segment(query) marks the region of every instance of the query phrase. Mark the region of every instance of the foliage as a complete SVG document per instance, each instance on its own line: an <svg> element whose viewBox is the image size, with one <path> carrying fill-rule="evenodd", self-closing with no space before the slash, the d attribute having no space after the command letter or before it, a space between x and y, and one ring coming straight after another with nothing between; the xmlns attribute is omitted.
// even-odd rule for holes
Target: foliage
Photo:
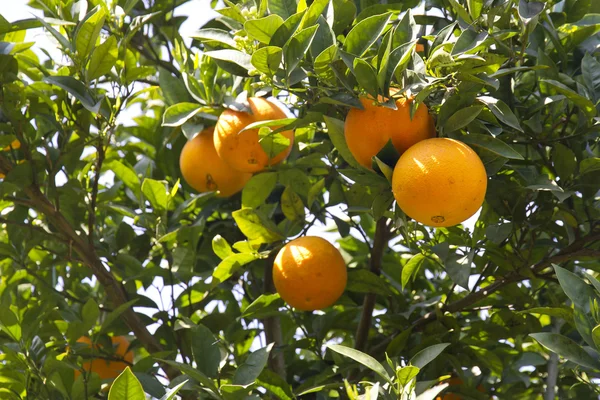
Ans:
<svg viewBox="0 0 600 400"><path fill-rule="evenodd" d="M184 19L172 11L187 0L31 0L45 17L12 22L0 17L0 150L0 198L0 397L10 399L144 398L142 391L155 398L249 399L268 398L433 399L446 386L437 384L453 374L466 383L449 389L469 398L549 398L591 398L598 395L593 379L600 378L600 178L600 56L600 3L595 1L457 0L396 1L350 0L259 0L210 2L220 15L200 27L190 40L179 33ZM388 89L396 87L427 105L435 117L438 136L457 138L473 147L484 162L489 178L486 200L474 226L431 229L409 220L392 201L389 178L398 155L378 154L375 172L359 167L345 144L342 122L350 107L359 107L358 94L381 95L383 106L394 107ZM295 144L287 162L254 176L240 195L221 200L210 193L196 194L179 178L178 157L184 144L228 107L239 109L247 96L275 96L291 110L290 119L259 125L265 147L276 145L279 131L295 128ZM348 288L336 305L322 312L302 313L285 306L273 291L270 274L272 259L283 243L323 223L339 234L338 243L349 266ZM110 336L130 334L135 360L112 384L81 369L89 353L75 341L86 334L110 347ZM27 30L41 27L54 39L61 59L42 58L25 39ZM147 294L160 291L161 304ZM475 390L482 383L487 395Z"/></svg>

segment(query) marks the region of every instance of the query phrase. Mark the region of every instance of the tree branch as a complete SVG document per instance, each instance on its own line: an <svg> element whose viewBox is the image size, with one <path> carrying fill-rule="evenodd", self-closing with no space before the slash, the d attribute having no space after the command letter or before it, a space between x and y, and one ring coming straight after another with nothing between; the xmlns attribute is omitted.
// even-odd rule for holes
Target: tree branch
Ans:
<svg viewBox="0 0 600 400"><path fill-rule="evenodd" d="M389 234L389 229L387 225L387 219L383 217L377 221L373 244L370 256L370 271L379 276L383 254L387 245ZM364 296L363 307L359 324L356 332L355 341L355 350L364 351L366 347L368 339L368 334L371 327L372 315L374 309L376 298L376 293L369 293Z"/></svg>
<svg viewBox="0 0 600 400"><path fill-rule="evenodd" d="M507 274L503 279L497 281L450 304L441 308L441 310L429 312L418 319L411 324L411 328L415 331L434 321L438 319L438 315L442 315L446 312L451 313L459 312L477 303L510 284L522 281L531 277L523 275L517 271ZM600 251L583 247L587 244L600 240L600 234L590 234L573 243L557 253L555 256L548 257L529 268L534 275L555 263L558 264L576 259L580 257L600 257ZM397 334L384 339L384 340L372 349L372 353L377 353L385 349L387 345Z"/></svg>
<svg viewBox="0 0 600 400"><path fill-rule="evenodd" d="M61 212L57 210L54 206L35 184L22 189L35 211L45 215L49 223L55 227L63 236L69 240L73 250L79 255L81 262L89 267L105 290L107 298L114 308L126 303L129 299L125 289L105 267L97 254L96 249L89 241L84 232L79 233L74 229ZM136 337L150 353L163 352L163 348L159 342L147 329L145 325L131 307L122 313L122 318L132 331ZM7 173L11 171L12 165L4 156L0 155L0 172ZM174 379L180 372L168 365L161 365L170 379Z"/></svg>

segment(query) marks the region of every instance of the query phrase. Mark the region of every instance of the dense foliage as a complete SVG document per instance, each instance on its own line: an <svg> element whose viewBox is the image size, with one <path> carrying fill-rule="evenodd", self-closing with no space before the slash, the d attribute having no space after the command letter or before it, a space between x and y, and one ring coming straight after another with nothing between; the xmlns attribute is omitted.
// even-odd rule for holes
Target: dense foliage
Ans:
<svg viewBox="0 0 600 400"><path fill-rule="evenodd" d="M220 15L200 28L190 41L178 33L185 18L173 16L173 10L189 0L32 0L29 5L43 12L43 18L9 22L0 16L0 150L0 283L0 397L10 399L144 399L143 391L152 396L228 399L275 398L432 399L446 386L437 384L454 375L464 383L447 388L469 399L590 399L599 395L594 379L600 378L600 161L600 2L594 0L536 1L516 0L416 0L379 2L371 0L258 0L210 2ZM357 164L344 141L343 120L351 107L359 107L358 95L380 96L387 107L390 86L425 103L435 118L438 136L455 138L472 146L484 162L489 178L485 203L474 227L427 228L406 217L393 201L389 178L399 155L388 146L378 155L373 172ZM286 162L253 176L241 193L227 199L196 193L180 179L179 154L184 144L228 108L243 109L248 96L273 96L291 110L288 119L260 125L261 144L272 151L290 144L278 131L295 128L294 148ZM276 252L285 242L323 224L332 231L348 265L348 288L336 305L321 312L301 312L286 306L273 289L270 271ZM76 340L85 335L110 350L110 336L128 335L135 358L109 391L100 389L112 383L82 369L92 350ZM41 27L53 38L63 57L51 60L25 38L27 30ZM116 358L109 350L101 357Z"/></svg>

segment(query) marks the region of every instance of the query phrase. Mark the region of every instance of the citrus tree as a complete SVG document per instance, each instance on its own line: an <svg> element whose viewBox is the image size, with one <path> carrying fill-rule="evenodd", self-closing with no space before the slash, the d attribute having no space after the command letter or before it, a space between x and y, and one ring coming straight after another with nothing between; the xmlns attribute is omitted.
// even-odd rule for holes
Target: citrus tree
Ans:
<svg viewBox="0 0 600 400"><path fill-rule="evenodd" d="M512 0L255 0L196 1L219 13L189 38L179 34L184 18L174 13L186 0L31 0L42 17L10 22L0 16L0 398L12 399L226 399L597 399L600 374L600 119L600 2L590 0L540 1ZM56 43L56 49L39 48L26 32L39 27Z"/></svg>

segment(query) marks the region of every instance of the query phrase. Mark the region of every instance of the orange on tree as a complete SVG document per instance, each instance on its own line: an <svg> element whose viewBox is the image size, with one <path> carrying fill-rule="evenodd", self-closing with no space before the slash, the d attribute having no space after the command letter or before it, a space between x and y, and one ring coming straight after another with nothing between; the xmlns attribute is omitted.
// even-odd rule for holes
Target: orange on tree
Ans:
<svg viewBox="0 0 600 400"><path fill-rule="evenodd" d="M116 378L127 366L133 362L133 351L128 351L129 345L128 340L123 336L115 336L111 338L114 349L103 349L97 344L92 344L90 337L82 337L77 340L78 343L84 343L98 352L98 355L114 358L116 360L111 360L100 358L95 358L90 361L83 364L83 369L89 373L94 372L103 380ZM75 378L79 377L80 371L75 370ZM123 361L117 361L120 357Z"/></svg>
<svg viewBox="0 0 600 400"><path fill-rule="evenodd" d="M182 175L187 183L196 190L200 192L219 191L218 196L223 197L228 197L240 191L245 185L251 177L252 173L241 172L232 168L229 164L225 163L218 155L215 149L213 138L214 132L214 127L210 127L202 131L194 138L186 143L183 148L180 155L180 168Z"/></svg>
<svg viewBox="0 0 600 400"><path fill-rule="evenodd" d="M10 151L11 148L17 150L15 149L19 149L21 146L21 144L19 140L13 140L10 145L3 148L2 151Z"/></svg>
<svg viewBox="0 0 600 400"><path fill-rule="evenodd" d="M454 393L446 393L442 396L437 396L435 400L462 400L463 398L460 394ZM451 386L455 386L462 385L463 383L462 379L458 378L454 377L456 378L450 378L441 383L448 383L450 387ZM485 393L485 389L484 389L483 385L478 385L476 389L480 392Z"/></svg>
<svg viewBox="0 0 600 400"><path fill-rule="evenodd" d="M326 308L334 304L343 293L347 282L347 272L345 262L339 250L326 240L320 237L307 236L295 239L285 245L276 256L273 267L273 279L275 287L281 298L290 305L300 310L309 311Z"/></svg>
<svg viewBox="0 0 600 400"><path fill-rule="evenodd" d="M375 100L361 96L360 101L364 109L352 108L346 117L344 131L347 144L350 151L358 162L365 167L371 169L372 159L390 140L398 152L402 153L417 142L435 136L435 129L434 122L425 104L420 103L412 119L410 115L410 108L411 100L404 97L396 100L396 110L376 104Z"/></svg>
<svg viewBox="0 0 600 400"><path fill-rule="evenodd" d="M469 146L457 140L446 138L433 138L419 142L402 154L395 167L392 179L392 190L399 207L410 217L425 225L437 227L447 227L461 223L476 213L483 203L487 187L487 176L485 168L480 158Z"/></svg>
<svg viewBox="0 0 600 400"><path fill-rule="evenodd" d="M231 167L242 172L257 172L263 170L268 166L277 164L284 160L289 154L293 145L294 133L291 129L280 133L290 141L287 148L277 154L271 155L267 154L259 142L259 129L252 129L239 133L249 124L260 121L283 119L287 117L285 113L273 103L262 98L252 97L248 99L251 112L227 110L220 115L215 128L214 141L217 154Z"/></svg>

